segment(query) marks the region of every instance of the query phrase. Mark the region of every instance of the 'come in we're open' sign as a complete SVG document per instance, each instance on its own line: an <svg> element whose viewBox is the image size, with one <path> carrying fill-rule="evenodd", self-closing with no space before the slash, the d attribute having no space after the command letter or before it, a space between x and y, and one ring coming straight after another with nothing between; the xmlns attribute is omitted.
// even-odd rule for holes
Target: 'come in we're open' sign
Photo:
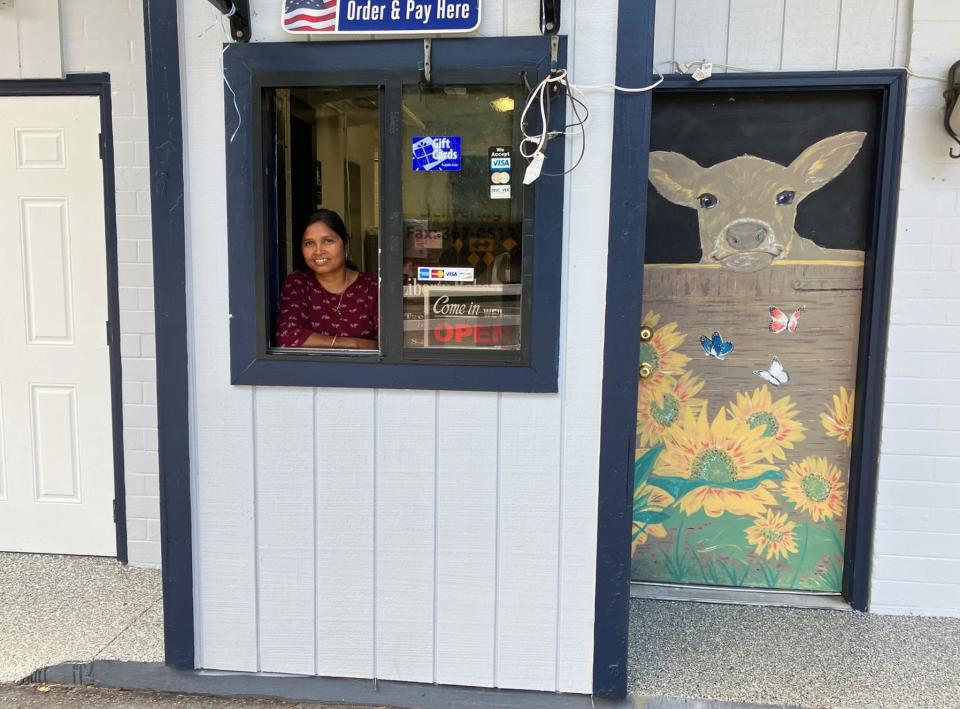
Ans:
<svg viewBox="0 0 960 709"><path fill-rule="evenodd" d="M480 0L283 0L282 26L287 32L299 34L361 34L444 33L469 32L477 29L480 23Z"/></svg>

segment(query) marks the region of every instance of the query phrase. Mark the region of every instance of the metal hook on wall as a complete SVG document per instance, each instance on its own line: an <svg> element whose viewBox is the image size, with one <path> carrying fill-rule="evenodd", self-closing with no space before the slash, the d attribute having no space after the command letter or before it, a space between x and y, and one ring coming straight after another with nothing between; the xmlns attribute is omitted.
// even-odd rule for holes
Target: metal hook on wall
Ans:
<svg viewBox="0 0 960 709"><path fill-rule="evenodd" d="M956 61L948 72L947 79L948 87L944 95L946 102L946 109L944 123L947 132L960 146L960 61ZM949 154L953 159L960 159L960 152L951 147Z"/></svg>
<svg viewBox="0 0 960 709"><path fill-rule="evenodd" d="M429 39L423 39L423 60L417 64L421 74L421 83L427 85L431 85L431 63L432 41Z"/></svg>

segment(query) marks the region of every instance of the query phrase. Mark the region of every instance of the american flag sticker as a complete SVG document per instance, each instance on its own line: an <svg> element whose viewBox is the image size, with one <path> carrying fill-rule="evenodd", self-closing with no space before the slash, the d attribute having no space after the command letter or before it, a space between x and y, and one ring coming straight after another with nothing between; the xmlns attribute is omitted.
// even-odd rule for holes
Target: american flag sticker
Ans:
<svg viewBox="0 0 960 709"><path fill-rule="evenodd" d="M283 27L287 32L335 32L337 28L338 6L339 0L285 0L282 19Z"/></svg>

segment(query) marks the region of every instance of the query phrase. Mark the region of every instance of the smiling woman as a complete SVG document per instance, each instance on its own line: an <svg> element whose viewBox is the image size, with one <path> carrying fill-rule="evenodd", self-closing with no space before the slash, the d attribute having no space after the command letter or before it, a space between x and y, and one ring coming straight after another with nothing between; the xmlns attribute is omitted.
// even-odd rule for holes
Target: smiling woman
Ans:
<svg viewBox="0 0 960 709"><path fill-rule="evenodd" d="M321 209L310 216L302 236L301 249L307 269L295 271L287 277L281 293L277 316L276 345L280 347L308 347L315 348L376 350L378 346L378 288L376 279L357 270L347 259L349 237L341 217L333 210Z"/></svg>

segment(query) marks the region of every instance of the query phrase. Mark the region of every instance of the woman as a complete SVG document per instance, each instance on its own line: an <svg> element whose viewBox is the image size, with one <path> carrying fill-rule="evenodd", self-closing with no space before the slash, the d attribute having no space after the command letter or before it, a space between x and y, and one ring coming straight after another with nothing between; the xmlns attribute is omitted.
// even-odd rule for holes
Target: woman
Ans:
<svg viewBox="0 0 960 709"><path fill-rule="evenodd" d="M302 237L301 248L308 270L295 271L288 276L281 291L277 317L275 344L281 347L306 347L330 349L378 349L378 284L376 278L347 266L349 238L341 217L333 210L321 209L310 216Z"/></svg>

